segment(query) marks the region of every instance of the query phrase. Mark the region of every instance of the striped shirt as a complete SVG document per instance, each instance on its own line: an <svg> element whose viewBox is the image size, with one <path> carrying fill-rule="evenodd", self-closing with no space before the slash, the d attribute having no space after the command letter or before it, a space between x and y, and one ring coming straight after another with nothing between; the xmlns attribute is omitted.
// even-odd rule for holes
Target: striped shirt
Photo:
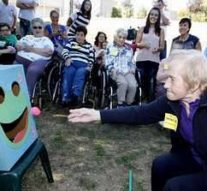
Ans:
<svg viewBox="0 0 207 191"><path fill-rule="evenodd" d="M72 21L73 21L69 28L68 33L68 37L71 38L75 38L75 33L78 26L85 26L85 27L89 24L90 20L90 19L86 17L81 13L83 12L76 12L72 14L71 17Z"/></svg>
<svg viewBox="0 0 207 191"><path fill-rule="evenodd" d="M84 44L79 44L74 38L67 43L62 52L62 57L63 55L64 60L71 59L73 61L79 61L85 63L91 68L94 62L94 56L95 58L94 50L91 44L86 41L85 40Z"/></svg>

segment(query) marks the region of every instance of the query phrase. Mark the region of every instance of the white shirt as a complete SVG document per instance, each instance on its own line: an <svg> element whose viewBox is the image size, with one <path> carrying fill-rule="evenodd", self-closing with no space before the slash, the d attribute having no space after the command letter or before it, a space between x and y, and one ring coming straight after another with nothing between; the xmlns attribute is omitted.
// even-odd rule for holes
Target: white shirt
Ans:
<svg viewBox="0 0 207 191"><path fill-rule="evenodd" d="M21 38L19 42L17 43L24 46L25 45L32 46L36 48L47 48L52 50L53 52L54 50L54 46L52 42L49 38L44 36L42 37L35 37L32 35L26 35L25 37ZM35 61L40 59L47 60L48 60L52 57L48 57L44 56L31 52L26 52L23 50L19 51L18 51L17 55L18 55L31 61Z"/></svg>
<svg viewBox="0 0 207 191"><path fill-rule="evenodd" d="M18 16L17 15L17 11L15 7L15 6L10 4L6 5L1 1L0 2L0 23L5 23L9 24L12 28L14 21L14 17Z"/></svg>
<svg viewBox="0 0 207 191"><path fill-rule="evenodd" d="M23 19L31 21L34 17L35 19L35 8L33 9L21 9L21 7L19 11L19 15L18 17ZM18 2L25 3L25 4L28 3L37 3L35 4L39 5L39 1L37 0L18 0Z"/></svg>

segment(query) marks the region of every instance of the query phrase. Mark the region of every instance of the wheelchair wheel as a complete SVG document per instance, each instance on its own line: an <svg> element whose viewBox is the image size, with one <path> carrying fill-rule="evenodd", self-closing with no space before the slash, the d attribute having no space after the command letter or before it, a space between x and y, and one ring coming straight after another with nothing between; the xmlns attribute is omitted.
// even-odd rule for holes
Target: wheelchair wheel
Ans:
<svg viewBox="0 0 207 191"><path fill-rule="evenodd" d="M82 100L82 105L86 107L90 107L94 108L96 107L96 103L95 96L96 89L93 85L92 87L91 79L89 79L85 84L84 86Z"/></svg>
<svg viewBox="0 0 207 191"><path fill-rule="evenodd" d="M155 82L156 84L155 79L151 78L150 81L149 95L149 100L151 101L155 99Z"/></svg>
<svg viewBox="0 0 207 191"><path fill-rule="evenodd" d="M106 74L103 70L101 73L101 83L100 81L101 85L100 83L101 86L98 92L98 103L100 104L98 104L100 108L104 108L106 103L105 104L106 100Z"/></svg>
<svg viewBox="0 0 207 191"><path fill-rule="evenodd" d="M57 64L53 66L50 71L48 76L47 85L48 92L51 99L53 103L57 103L59 101L60 89L61 75L60 66Z"/></svg>
<svg viewBox="0 0 207 191"><path fill-rule="evenodd" d="M41 110L42 106L42 79L40 79L40 80L36 82L34 87L31 100L31 104L32 106L36 106L40 108Z"/></svg>

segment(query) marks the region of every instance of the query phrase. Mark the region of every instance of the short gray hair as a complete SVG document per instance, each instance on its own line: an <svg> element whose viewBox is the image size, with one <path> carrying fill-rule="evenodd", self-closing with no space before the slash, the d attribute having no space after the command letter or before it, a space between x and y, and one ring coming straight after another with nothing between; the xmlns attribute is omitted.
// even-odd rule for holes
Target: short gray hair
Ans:
<svg viewBox="0 0 207 191"><path fill-rule="evenodd" d="M126 32L128 31L122 28L120 28L116 30L114 37L116 37L121 34L122 35L125 37L127 37L128 33Z"/></svg>
<svg viewBox="0 0 207 191"><path fill-rule="evenodd" d="M184 81L188 84L190 88L194 87L196 84L200 84L201 91L206 91L207 89L207 60L203 54L201 53L203 52L193 49L184 50L186 49L179 50L181 49L177 49L172 51L168 58L163 61L170 66L168 67L178 67L180 64L183 68L183 70L181 71Z"/></svg>
<svg viewBox="0 0 207 191"><path fill-rule="evenodd" d="M44 24L44 21L40 18L34 18L33 20L32 18L31 25L32 28L35 24L35 23L39 23L43 28Z"/></svg>

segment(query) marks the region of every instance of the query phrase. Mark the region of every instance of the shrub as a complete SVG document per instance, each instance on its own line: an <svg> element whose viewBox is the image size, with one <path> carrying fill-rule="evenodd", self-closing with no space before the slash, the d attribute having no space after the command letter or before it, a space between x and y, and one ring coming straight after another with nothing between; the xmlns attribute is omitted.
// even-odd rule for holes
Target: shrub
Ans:
<svg viewBox="0 0 207 191"><path fill-rule="evenodd" d="M114 7L112 9L111 17L122 17L121 9Z"/></svg>

